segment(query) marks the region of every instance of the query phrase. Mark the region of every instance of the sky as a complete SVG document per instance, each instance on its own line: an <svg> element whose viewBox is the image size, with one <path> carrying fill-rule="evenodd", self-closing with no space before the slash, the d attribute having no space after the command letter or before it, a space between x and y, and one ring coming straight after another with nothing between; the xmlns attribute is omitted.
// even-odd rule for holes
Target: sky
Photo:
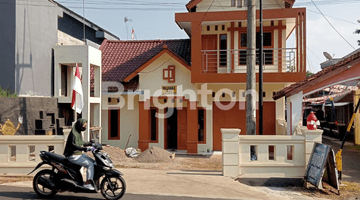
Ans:
<svg viewBox="0 0 360 200"><path fill-rule="evenodd" d="M134 29L135 35L137 40L172 39L176 39L189 38L183 29L182 31L175 22L175 13L187 12L185 5L190 1L188 0L84 0L85 4L85 10L84 17L106 30L117 36L122 40L131 40L131 30ZM307 11L307 70L315 73L321 70L320 63L327 61L323 54L325 51L335 58L340 58L359 48L357 40L360 40L360 34L353 34L357 28L360 28L360 23L356 22L360 19L360 0L312 0L296 0L293 7L306 7ZM57 0L58 2L79 14L83 16L83 0ZM319 9L324 15L332 25L328 23L324 16L320 14ZM125 23L124 20L125 17L132 20ZM332 28L332 26L340 33L342 37ZM318 9L314 6L313 2L317 5ZM291 43L291 41L286 42Z"/></svg>

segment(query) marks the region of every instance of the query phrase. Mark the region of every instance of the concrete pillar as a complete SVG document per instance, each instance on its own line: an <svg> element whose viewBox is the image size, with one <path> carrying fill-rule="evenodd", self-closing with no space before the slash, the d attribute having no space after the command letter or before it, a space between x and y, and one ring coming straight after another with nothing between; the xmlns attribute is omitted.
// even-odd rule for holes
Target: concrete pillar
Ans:
<svg viewBox="0 0 360 200"><path fill-rule="evenodd" d="M222 135L222 156L223 176L227 176L236 177L239 175L239 167L240 163L239 152L239 135L241 130L239 129L221 129Z"/></svg>
<svg viewBox="0 0 360 200"><path fill-rule="evenodd" d="M305 127L301 127L301 131L302 133L305 137L305 158L306 168L312 152L313 147L315 142L320 143L322 143L322 138L323 130L319 129L313 130L309 130Z"/></svg>

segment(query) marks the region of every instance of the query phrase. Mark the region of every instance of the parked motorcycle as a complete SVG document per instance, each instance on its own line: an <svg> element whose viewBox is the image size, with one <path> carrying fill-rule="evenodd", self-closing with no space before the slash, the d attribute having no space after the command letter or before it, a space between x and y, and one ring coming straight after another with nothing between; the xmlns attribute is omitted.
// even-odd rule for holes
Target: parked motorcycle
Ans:
<svg viewBox="0 0 360 200"><path fill-rule="evenodd" d="M45 169L38 172L33 179L33 188L37 195L43 198L53 197L58 192L63 192L68 191L78 193L96 193L100 190L104 198L110 200L116 200L121 198L125 194L126 186L124 179L122 178L123 174L114 168L114 166L107 153L101 152L102 148L102 145L98 143L94 143L92 152L96 161L94 164L94 172L93 185L96 190L90 190L83 186L84 184L80 170L82 166L71 163L66 157L53 153L44 151L40 151L40 157L43 161L37 165L34 170L29 173L28 175L32 173L43 165L46 164L50 165L53 169Z"/></svg>

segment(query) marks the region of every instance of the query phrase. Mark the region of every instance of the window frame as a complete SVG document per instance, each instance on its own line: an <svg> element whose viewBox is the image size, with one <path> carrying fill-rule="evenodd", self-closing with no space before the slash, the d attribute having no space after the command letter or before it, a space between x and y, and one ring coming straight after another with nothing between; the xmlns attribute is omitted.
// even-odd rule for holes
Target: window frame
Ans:
<svg viewBox="0 0 360 200"><path fill-rule="evenodd" d="M267 30L263 32L263 34L268 33L272 34L271 35L271 45L269 46L265 46L263 47L263 51L266 51L268 49L272 49L269 51L272 51L272 63L270 64L271 63L266 64L265 56L264 59L264 64L267 65L274 65L274 49L273 51L274 45L274 41L275 43L274 36L274 30ZM240 63L240 57L241 59L240 53L245 51L242 51L247 49L247 47L246 46L242 46L241 43L241 36L242 34L246 34L246 32L240 32L239 30L238 39L239 37L238 44L239 50L240 50L238 54L238 60L237 64L240 66L242 66L246 65L246 62L245 63ZM258 61L256 61L256 65L259 65ZM256 56L256 59L258 59L258 56ZM245 61L246 61L246 57L245 56ZM260 32L256 32L256 34L258 33ZM246 51L245 54L246 56ZM257 42L257 39L256 40Z"/></svg>

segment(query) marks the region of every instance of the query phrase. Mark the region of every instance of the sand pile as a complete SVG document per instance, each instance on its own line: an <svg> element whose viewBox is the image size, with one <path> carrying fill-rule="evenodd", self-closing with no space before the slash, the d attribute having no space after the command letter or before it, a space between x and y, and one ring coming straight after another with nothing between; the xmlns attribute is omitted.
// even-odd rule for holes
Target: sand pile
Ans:
<svg viewBox="0 0 360 200"><path fill-rule="evenodd" d="M127 159L127 155L126 157L124 150L118 147L111 146L107 147L108 146L103 146L103 148L102 152L107 153L114 164L114 165L118 165L121 162L125 161ZM93 158L93 156L92 152L86 152L86 155L92 158Z"/></svg>
<svg viewBox="0 0 360 200"><path fill-rule="evenodd" d="M173 161L172 157L172 153L169 152L161 148L153 146L154 147L149 148L135 158L134 159L139 162L147 163L166 162L171 162Z"/></svg>

